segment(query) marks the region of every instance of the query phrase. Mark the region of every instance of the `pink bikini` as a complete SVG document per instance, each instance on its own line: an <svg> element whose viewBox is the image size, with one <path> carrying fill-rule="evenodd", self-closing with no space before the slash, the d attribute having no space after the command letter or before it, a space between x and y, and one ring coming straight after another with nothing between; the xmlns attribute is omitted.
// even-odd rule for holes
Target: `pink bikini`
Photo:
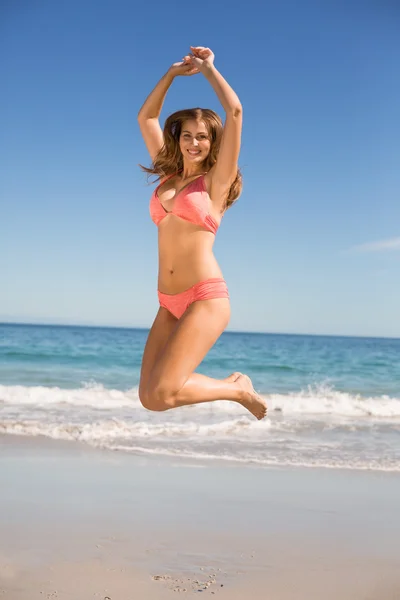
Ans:
<svg viewBox="0 0 400 600"><path fill-rule="evenodd" d="M200 226L215 235L219 226L217 222L208 210L208 202L209 198L203 175L197 178L185 186L176 194L172 210L168 212L160 202L158 191L162 184L175 175L175 173L162 182L153 192L150 202L150 214L153 221L157 226L169 214L173 214L185 220ZM195 301L219 298L229 298L227 286L223 278L211 278L197 283L185 291L175 294L166 294L158 291L159 304L179 319L188 307Z"/></svg>

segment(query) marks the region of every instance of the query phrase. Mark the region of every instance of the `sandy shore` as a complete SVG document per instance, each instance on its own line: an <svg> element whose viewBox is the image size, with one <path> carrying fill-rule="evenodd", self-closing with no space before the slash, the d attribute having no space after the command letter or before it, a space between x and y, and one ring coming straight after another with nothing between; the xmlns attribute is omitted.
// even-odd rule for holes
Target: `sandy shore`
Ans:
<svg viewBox="0 0 400 600"><path fill-rule="evenodd" d="M15 600L57 599L62 600L157 600L201 593L222 599L290 600L399 600L400 593L400 476L382 473L323 470L272 470L212 463L203 465L176 460L133 456L97 450L78 444L58 443L47 440L2 436L0 440L0 598Z"/></svg>

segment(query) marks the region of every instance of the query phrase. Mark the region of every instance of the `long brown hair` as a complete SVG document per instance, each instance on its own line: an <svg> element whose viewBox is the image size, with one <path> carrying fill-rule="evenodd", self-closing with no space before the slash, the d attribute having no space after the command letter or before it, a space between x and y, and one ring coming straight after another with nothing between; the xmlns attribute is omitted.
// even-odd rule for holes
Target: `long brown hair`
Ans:
<svg viewBox="0 0 400 600"><path fill-rule="evenodd" d="M209 171L216 162L220 146L223 130L223 125L219 115L210 109L193 108L181 110L172 114L166 119L163 132L164 144L154 160L150 168L140 165L142 169L150 175L158 175L157 180L176 173L183 171L183 157L180 149L179 142L183 123L188 120L204 121L210 137L210 151L203 164L204 170ZM225 203L225 209L229 208L240 195L242 190L242 176L238 168L236 177L231 186L227 195Z"/></svg>

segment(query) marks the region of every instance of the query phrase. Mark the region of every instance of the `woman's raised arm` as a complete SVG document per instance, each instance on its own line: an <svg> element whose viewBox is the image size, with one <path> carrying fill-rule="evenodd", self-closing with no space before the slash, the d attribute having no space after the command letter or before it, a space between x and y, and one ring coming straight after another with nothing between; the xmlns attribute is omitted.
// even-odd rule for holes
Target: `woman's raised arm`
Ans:
<svg viewBox="0 0 400 600"><path fill-rule="evenodd" d="M192 64L198 68L204 75L211 85L216 93L226 113L226 118L220 147L216 164L212 168L211 172L212 178L212 187L218 189L219 195L227 192L235 179L237 175L238 167L238 161L241 143L242 121L242 105L236 93L224 78L214 66L214 54L209 48L199 47L191 47L192 54L191 59Z"/></svg>
<svg viewBox="0 0 400 600"><path fill-rule="evenodd" d="M191 64L191 60L189 56L185 56L181 62L174 63L160 80L146 99L138 114L138 120L141 132L152 161L153 161L160 151L163 145L163 135L159 120L160 113L168 90L176 76L187 75L192 75L199 72L198 68Z"/></svg>

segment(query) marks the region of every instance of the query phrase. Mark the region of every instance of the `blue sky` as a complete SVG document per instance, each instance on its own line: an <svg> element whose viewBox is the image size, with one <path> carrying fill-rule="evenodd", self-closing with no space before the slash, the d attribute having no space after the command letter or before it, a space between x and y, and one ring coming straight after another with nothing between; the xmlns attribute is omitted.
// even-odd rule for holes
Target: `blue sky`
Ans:
<svg viewBox="0 0 400 600"><path fill-rule="evenodd" d="M239 94L244 108L244 130L240 164L244 177L244 191L238 203L227 212L215 242L215 253L228 284L232 303L230 330L349 335L400 336L400 84L398 74L400 9L390 2L274 1L179 3L155 1L150 4L118 0L71 0L67 3L39 0L2 4L0 17L1 63L0 130L1 195L0 266L1 279L0 320L150 327L157 310L157 231L149 216L148 206L151 190L137 164L149 161L136 121L137 111L159 77L193 45L209 46L216 54L215 64ZM204 106L224 114L205 77L178 78L168 94L161 118L183 107Z"/></svg>

